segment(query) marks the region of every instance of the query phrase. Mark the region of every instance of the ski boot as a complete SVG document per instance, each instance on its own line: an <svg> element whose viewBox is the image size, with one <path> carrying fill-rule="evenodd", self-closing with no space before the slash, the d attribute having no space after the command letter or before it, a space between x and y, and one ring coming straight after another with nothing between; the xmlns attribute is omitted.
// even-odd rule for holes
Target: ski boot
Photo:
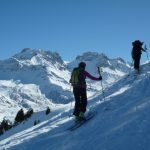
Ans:
<svg viewBox="0 0 150 150"><path fill-rule="evenodd" d="M75 116L75 122L78 123L82 120L81 119L79 116Z"/></svg>
<svg viewBox="0 0 150 150"><path fill-rule="evenodd" d="M83 112L80 112L79 116L81 121L84 120L86 120L85 116Z"/></svg>

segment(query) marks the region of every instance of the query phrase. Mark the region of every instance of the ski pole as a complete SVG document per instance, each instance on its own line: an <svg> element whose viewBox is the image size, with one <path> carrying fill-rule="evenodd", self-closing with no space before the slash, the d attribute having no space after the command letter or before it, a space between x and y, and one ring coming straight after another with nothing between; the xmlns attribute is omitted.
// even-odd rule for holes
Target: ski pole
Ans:
<svg viewBox="0 0 150 150"><path fill-rule="evenodd" d="M147 49L146 45L145 43L144 50L145 50L148 62L150 62L148 51L148 47Z"/></svg>
<svg viewBox="0 0 150 150"><path fill-rule="evenodd" d="M101 85L103 97L103 101L105 102L105 95L103 86L102 81L101 79ZM98 72L101 77L101 71L99 66L98 68Z"/></svg>
<svg viewBox="0 0 150 150"><path fill-rule="evenodd" d="M70 111L72 108L72 103L74 102L71 101L70 107ZM71 89L72 89L71 84L70 86L70 92L73 93ZM72 115L72 112L69 116L69 119Z"/></svg>
<svg viewBox="0 0 150 150"><path fill-rule="evenodd" d="M148 52L146 51L147 58L148 62L150 62Z"/></svg>

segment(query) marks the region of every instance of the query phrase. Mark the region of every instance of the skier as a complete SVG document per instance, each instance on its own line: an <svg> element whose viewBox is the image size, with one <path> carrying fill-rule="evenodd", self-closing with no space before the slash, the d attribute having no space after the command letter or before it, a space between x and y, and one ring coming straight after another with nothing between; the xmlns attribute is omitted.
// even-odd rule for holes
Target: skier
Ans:
<svg viewBox="0 0 150 150"><path fill-rule="evenodd" d="M84 113L86 112L87 100L87 99L86 82L86 80L85 82L86 77L90 78L90 79L99 81L103 79L102 78L101 76L97 78L91 75L86 71L85 70L86 64L85 62L81 62L79 63L77 68L74 68L74 69L71 75L70 83L72 84L73 88L73 92L75 100L75 105L73 115L75 116L75 120L78 121L84 120L85 118Z"/></svg>
<svg viewBox="0 0 150 150"><path fill-rule="evenodd" d="M140 73L140 68L139 70L140 66L139 68L140 65L140 62L142 51L146 52L144 51L147 51L143 48L142 47L142 46L144 42L138 41L140 40L134 40L136 41L132 42L132 47L133 45L132 52L132 58L134 62L134 69L137 70L137 73Z"/></svg>

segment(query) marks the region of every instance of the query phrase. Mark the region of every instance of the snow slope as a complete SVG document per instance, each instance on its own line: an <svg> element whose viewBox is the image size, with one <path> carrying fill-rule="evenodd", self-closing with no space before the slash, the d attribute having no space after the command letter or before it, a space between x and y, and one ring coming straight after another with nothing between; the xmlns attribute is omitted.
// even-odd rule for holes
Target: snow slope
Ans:
<svg viewBox="0 0 150 150"><path fill-rule="evenodd" d="M142 67L142 73L136 77L132 71L130 76L125 76L119 80L111 86L105 89L105 102L101 92L90 99L88 105L88 110L92 111L93 110L97 111L97 115L91 120L86 124L76 130L72 132L66 130L73 122L73 118L69 116L72 110L71 104L62 105L59 109L57 109L46 118L42 117L42 111L40 115L43 119L43 121L37 125L33 127L27 128L26 123L21 125L25 130L17 129L21 126L14 128L10 131L8 131L7 135L2 135L0 138L0 149L3 150L7 149L14 150L30 150L34 149L43 150L85 150L92 150L90 149L99 150L150 150L150 127L150 116L149 118L150 111L149 106L150 108L150 72L149 70L150 64L144 64ZM27 124L31 124L34 118L30 118L32 119ZM11 135L11 132L16 133Z"/></svg>

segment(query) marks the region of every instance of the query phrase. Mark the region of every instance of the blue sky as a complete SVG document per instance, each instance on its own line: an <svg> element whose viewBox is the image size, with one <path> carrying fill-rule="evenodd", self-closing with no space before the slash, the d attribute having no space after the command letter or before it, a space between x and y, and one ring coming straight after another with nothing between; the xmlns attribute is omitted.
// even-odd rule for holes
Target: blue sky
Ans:
<svg viewBox="0 0 150 150"><path fill-rule="evenodd" d="M73 60L77 55L81 55L83 52L90 51L96 51L100 53L102 52L111 58L121 57L127 61L131 61L131 57L130 54L132 46L131 44L134 40L138 39L145 42L149 49L150 39L150 21L149 17L150 11L150 0L0 0L0 17L1 21L0 26L0 53L1 51L0 59L5 59L10 57L19 52L24 48L32 48L34 49L41 48L45 50L57 51L61 55L64 60ZM146 54L142 54L142 61L146 60Z"/></svg>

